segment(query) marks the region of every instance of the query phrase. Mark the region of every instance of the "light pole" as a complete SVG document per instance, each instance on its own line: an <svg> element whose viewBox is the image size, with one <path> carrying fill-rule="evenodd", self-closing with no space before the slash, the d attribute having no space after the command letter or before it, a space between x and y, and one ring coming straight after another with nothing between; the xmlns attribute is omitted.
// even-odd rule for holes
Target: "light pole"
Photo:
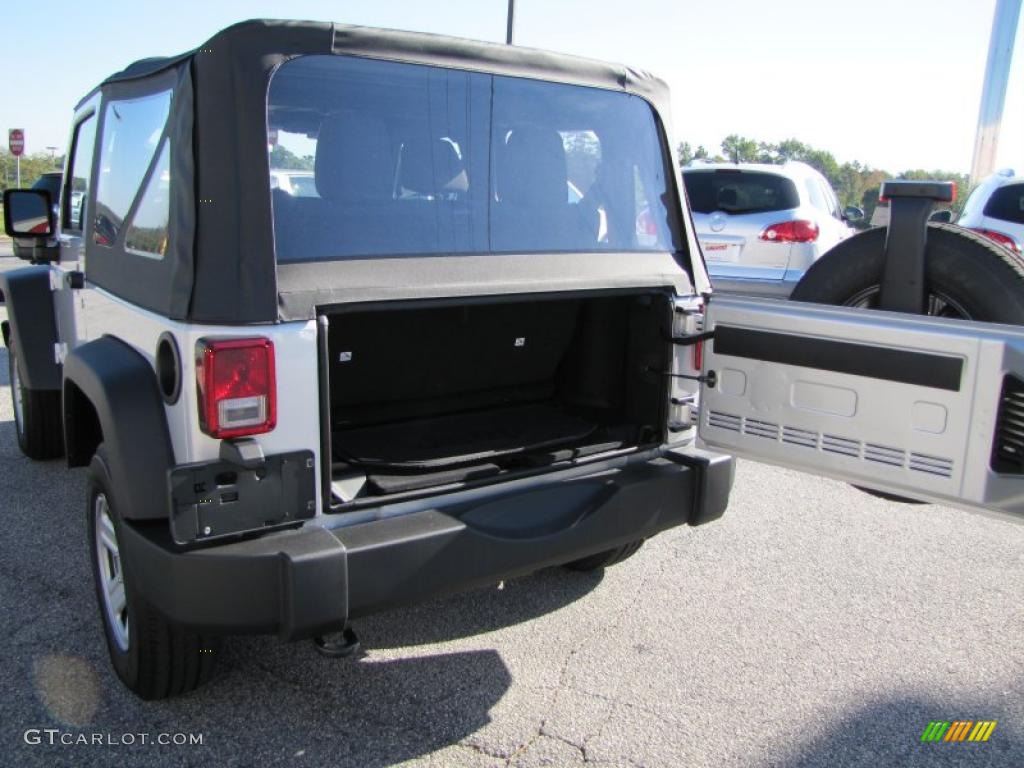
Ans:
<svg viewBox="0 0 1024 768"><path fill-rule="evenodd" d="M508 0L507 22L506 45L513 45L514 17L514 12L515 0Z"/></svg>
<svg viewBox="0 0 1024 768"><path fill-rule="evenodd" d="M971 170L971 182L972 186L994 171L1008 78L1021 7L1021 0L996 0L996 5L982 91Z"/></svg>

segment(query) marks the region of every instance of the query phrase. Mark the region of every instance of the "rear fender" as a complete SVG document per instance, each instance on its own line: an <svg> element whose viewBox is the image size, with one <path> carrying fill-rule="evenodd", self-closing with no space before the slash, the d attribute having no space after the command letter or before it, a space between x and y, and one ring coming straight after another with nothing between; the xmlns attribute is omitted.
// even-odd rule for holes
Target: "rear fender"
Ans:
<svg viewBox="0 0 1024 768"><path fill-rule="evenodd" d="M127 519L140 520L168 518L167 473L175 462L163 404L153 368L143 356L123 342L108 336L81 345L68 354L64 367L64 419L68 461L70 466L84 466L90 462L98 438L104 443L108 458L110 474L120 513ZM92 424L98 424L101 436L94 436Z"/></svg>

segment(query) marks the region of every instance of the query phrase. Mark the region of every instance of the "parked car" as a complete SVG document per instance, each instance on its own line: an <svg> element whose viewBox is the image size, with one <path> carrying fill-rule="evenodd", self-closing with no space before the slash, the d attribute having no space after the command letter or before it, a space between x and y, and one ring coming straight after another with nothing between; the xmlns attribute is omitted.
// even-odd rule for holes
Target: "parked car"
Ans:
<svg viewBox="0 0 1024 768"><path fill-rule="evenodd" d="M285 169L271 169L270 174L271 189L278 189L294 197L318 197L313 171L308 171Z"/></svg>
<svg viewBox="0 0 1024 768"><path fill-rule="evenodd" d="M47 241L40 243L33 239L25 238L13 238L13 254L18 258L29 261L47 261L57 258L59 254L56 239L51 237ZM49 194L52 206L56 209L59 203L62 180L62 173L58 171L43 173L36 181L30 189L44 191Z"/></svg>
<svg viewBox="0 0 1024 768"><path fill-rule="evenodd" d="M663 129L671 113L666 85L634 69L544 52L437 36L313 22L248 21L228 28L188 54L133 64L86 95L74 111L67 175L85 193L75 219L66 183L58 221L38 191L5 191L5 231L48 238L60 227L60 260L0 273L8 314L3 324L18 446L31 459L65 456L70 467L87 467L84 506L99 618L113 667L125 686L148 700L184 693L209 679L222 634L273 634L285 642L311 637L323 653L348 656L358 645L351 622L370 613L555 566L597 571L633 556L646 539L677 526L706 524L724 514L733 481L733 453L825 474L890 493L1024 514L1024 467L989 468L990 447L1002 444L999 381L1024 374L1008 347L1024 344L1024 334L958 321L738 297L712 297ZM1008 254L970 238L990 262L972 285L991 299L981 319L1024 321L1024 277L1000 260ZM316 198L275 192L266 159L268 132L315 156ZM576 203L567 200L567 131L585 131L594 180Z"/></svg>
<svg viewBox="0 0 1024 768"><path fill-rule="evenodd" d="M979 233L1007 248L1012 252L1019 255L1024 247L1024 177L1017 176L1012 169L1003 169L983 179L968 198L956 223Z"/></svg>
<svg viewBox="0 0 1024 768"><path fill-rule="evenodd" d="M699 242L713 283L718 290L786 298L811 264L832 247L855 232L848 223L863 217L863 211L851 207L841 211L837 196L823 175L802 162L788 162L782 165L762 164L698 163L684 169L683 177Z"/></svg>

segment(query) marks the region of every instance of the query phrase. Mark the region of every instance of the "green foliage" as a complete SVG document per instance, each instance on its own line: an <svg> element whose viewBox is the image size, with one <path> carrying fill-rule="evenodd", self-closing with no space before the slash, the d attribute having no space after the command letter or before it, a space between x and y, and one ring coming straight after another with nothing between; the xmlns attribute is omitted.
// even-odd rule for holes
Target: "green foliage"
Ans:
<svg viewBox="0 0 1024 768"><path fill-rule="evenodd" d="M274 146L270 154L270 167L275 169L298 170L314 170L314 160L312 156L301 157L295 154L283 146L278 145Z"/></svg>
<svg viewBox="0 0 1024 768"><path fill-rule="evenodd" d="M64 159L62 155L51 158L48 153L37 153L32 155L22 155L21 160L21 187L26 188L31 187L42 173L62 170ZM17 186L16 175L16 158L5 149L0 149L0 190L12 189Z"/></svg>
<svg viewBox="0 0 1024 768"><path fill-rule="evenodd" d="M813 147L792 137L776 143L764 142L730 133L721 143L722 156L711 157L702 145L693 150L688 142L679 143L680 164L686 167L694 158L712 161L771 163L780 164L789 161L800 161L812 166L825 176L835 190L843 206L857 206L865 211L864 226L869 222L877 205L881 183L887 179L935 179L956 181L958 189L958 201L952 206L936 205L937 210L950 206L957 215L969 193L969 178L965 175L943 170L908 170L896 174L880 169L874 169L857 161L840 163L831 152Z"/></svg>

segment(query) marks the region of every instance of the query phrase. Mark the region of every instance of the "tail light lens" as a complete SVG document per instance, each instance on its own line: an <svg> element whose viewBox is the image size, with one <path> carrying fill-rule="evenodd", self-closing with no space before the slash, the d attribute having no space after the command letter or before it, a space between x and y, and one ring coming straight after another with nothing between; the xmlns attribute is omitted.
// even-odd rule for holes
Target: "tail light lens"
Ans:
<svg viewBox="0 0 1024 768"><path fill-rule="evenodd" d="M1010 236L1000 232L982 228L971 228L972 230L1005 247L1014 253L1021 254L1021 246Z"/></svg>
<svg viewBox="0 0 1024 768"><path fill-rule="evenodd" d="M804 220L795 220L777 223L767 227L761 232L759 239L763 241L787 243L797 242L799 243L816 241L819 235L819 227L815 222Z"/></svg>
<svg viewBox="0 0 1024 768"><path fill-rule="evenodd" d="M196 347L196 370L200 427L206 434L216 438L229 438L268 432L276 425L276 394L274 343L265 338L247 338L242 339L199 340Z"/></svg>

